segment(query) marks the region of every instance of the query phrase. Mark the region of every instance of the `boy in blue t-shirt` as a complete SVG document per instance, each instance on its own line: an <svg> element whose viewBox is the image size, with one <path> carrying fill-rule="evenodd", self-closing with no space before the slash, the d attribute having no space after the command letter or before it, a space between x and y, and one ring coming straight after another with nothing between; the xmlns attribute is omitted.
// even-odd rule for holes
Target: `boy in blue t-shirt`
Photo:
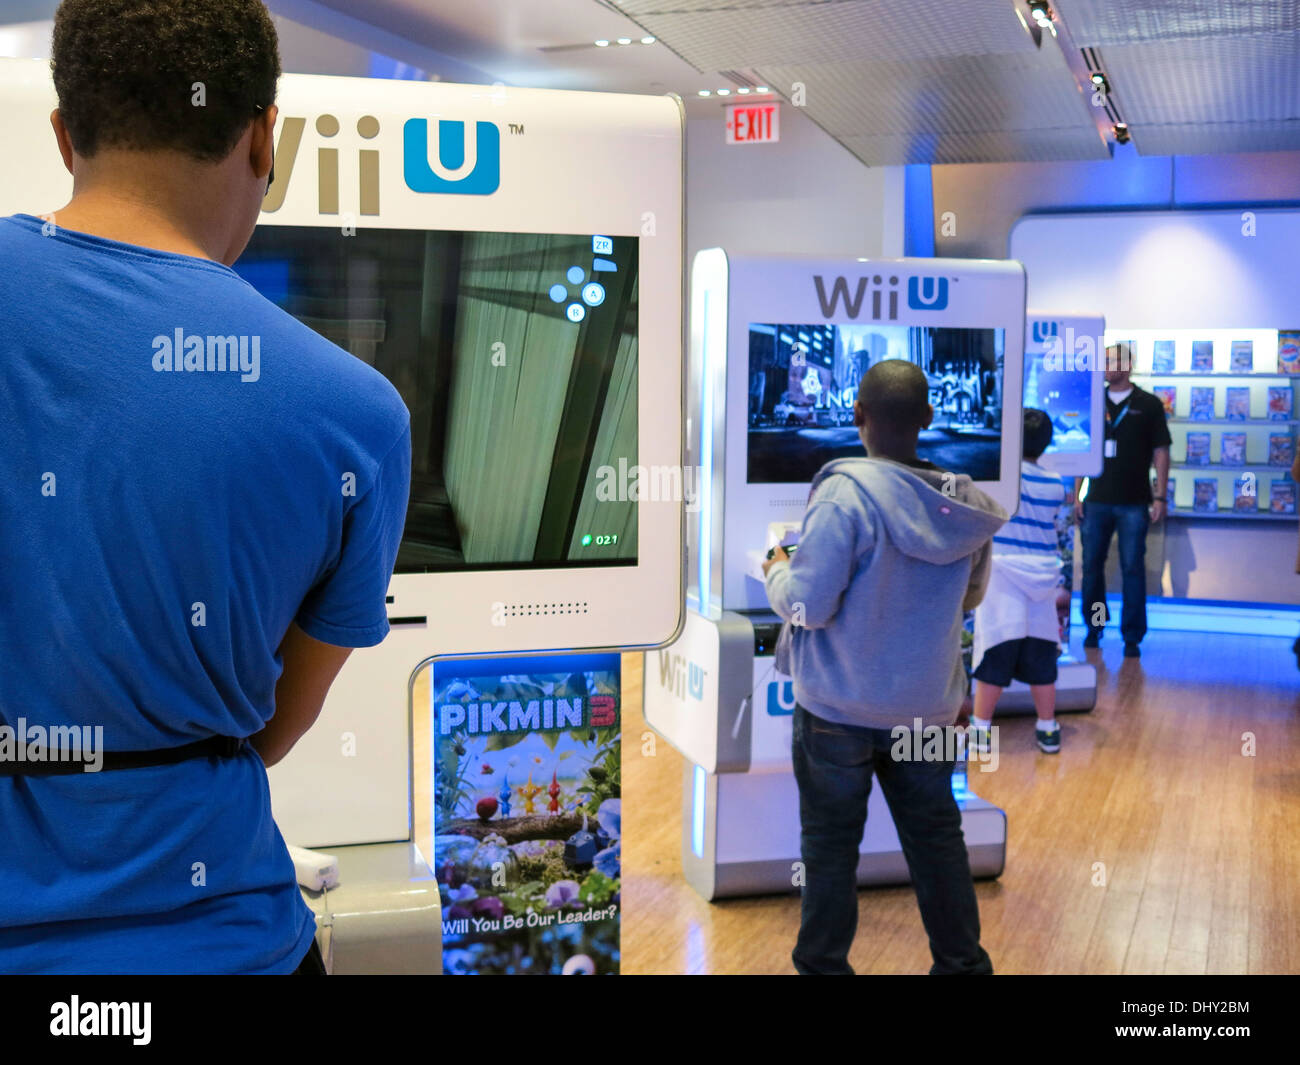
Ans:
<svg viewBox="0 0 1300 1065"><path fill-rule="evenodd" d="M1037 714L1036 741L1044 753L1060 752L1060 730L1054 716L1060 629L1056 600L1063 578L1056 519L1068 496L1062 478L1036 463L1051 442L1054 429L1046 412L1031 408L1024 411L1023 453L1020 504L1017 512L993 538L992 570L986 595L975 611L973 661L974 694L970 730L971 747L981 751L989 749L991 722L998 699L1013 679L1029 685Z"/></svg>
<svg viewBox="0 0 1300 1065"><path fill-rule="evenodd" d="M55 135L74 182L72 200L44 220L23 214L0 220L0 426L0 604L0 973L323 973L311 914L272 814L266 772L313 723L349 650L379 643L388 632L385 597L404 523L410 473L409 413L389 381L262 298L230 268L253 232L271 171L278 58L274 26L260 0L64 0L54 22ZM76 762L19 760L17 745L37 735L89 738L100 772ZM197 80L205 85L205 105L192 102Z"/></svg>

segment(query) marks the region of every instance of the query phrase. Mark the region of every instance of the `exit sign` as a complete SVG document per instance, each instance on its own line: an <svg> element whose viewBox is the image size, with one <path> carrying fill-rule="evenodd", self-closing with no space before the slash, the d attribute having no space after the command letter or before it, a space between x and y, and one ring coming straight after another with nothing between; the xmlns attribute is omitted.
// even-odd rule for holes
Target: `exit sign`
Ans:
<svg viewBox="0 0 1300 1065"><path fill-rule="evenodd" d="M736 144L773 143L779 141L779 102L734 104L726 107L726 144Z"/></svg>

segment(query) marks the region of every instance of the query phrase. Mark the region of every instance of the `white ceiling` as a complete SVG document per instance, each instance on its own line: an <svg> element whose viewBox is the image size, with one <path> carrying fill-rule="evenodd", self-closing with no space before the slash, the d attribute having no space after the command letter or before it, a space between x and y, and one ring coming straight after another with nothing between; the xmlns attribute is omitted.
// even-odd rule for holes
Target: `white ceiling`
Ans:
<svg viewBox="0 0 1300 1065"><path fill-rule="evenodd" d="M692 115L716 114L723 100L698 96L700 90L763 84L801 105L803 112L869 165L1105 158L1110 151L1100 132L1110 125L1079 89L1084 49L1110 77L1112 106L1119 108L1140 154L1155 155L1300 149L1300 0L1052 0L1063 36L1036 49L1014 13L1026 0L267 0L272 9L306 25L331 21L373 27L383 39L427 57L441 57L445 77L536 87L682 95ZM58 0L0 0L0 24L48 18ZM594 40L632 38L632 45L597 48ZM648 33L658 39L651 46L638 43Z"/></svg>

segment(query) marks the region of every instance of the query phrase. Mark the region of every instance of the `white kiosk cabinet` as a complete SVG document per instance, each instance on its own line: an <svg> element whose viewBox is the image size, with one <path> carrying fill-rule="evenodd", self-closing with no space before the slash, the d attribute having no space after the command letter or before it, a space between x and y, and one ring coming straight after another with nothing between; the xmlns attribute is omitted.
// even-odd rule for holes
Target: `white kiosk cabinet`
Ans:
<svg viewBox="0 0 1300 1065"><path fill-rule="evenodd" d="M909 359L927 374L935 420L918 443L919 456L971 477L1010 513L1018 506L1025 315L1025 276L1019 263L980 260L830 260L792 256L734 256L715 248L697 254L692 273L688 389L687 462L699 472L699 508L688 523L690 604L682 637L671 648L646 656L645 720L685 755L682 865L691 884L706 898L792 891L799 852L798 800L790 759L793 696L790 678L775 674L772 656L780 621L768 607L760 566L767 548L801 523L813 474L828 460L864 453L851 415L859 381L870 365L889 358ZM1005 860L1006 819L1002 811L972 794L960 774L953 781L975 876L999 876ZM909 875L879 787L873 788L858 873L861 884L903 883Z"/></svg>

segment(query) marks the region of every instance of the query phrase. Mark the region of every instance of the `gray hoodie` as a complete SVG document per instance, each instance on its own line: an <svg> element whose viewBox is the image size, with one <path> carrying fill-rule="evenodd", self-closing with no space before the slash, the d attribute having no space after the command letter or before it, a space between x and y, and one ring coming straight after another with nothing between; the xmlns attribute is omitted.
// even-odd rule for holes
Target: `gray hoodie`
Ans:
<svg viewBox="0 0 1300 1065"><path fill-rule="evenodd" d="M961 653L962 613L978 605L988 581L991 537L1007 521L1007 514L964 475L915 468L888 460L863 458L830 461L815 477L798 547L790 562L771 566L765 584L773 610L789 623L788 665L797 701L815 715L831 722L886 730L920 718L923 726L953 724L967 688Z"/></svg>

